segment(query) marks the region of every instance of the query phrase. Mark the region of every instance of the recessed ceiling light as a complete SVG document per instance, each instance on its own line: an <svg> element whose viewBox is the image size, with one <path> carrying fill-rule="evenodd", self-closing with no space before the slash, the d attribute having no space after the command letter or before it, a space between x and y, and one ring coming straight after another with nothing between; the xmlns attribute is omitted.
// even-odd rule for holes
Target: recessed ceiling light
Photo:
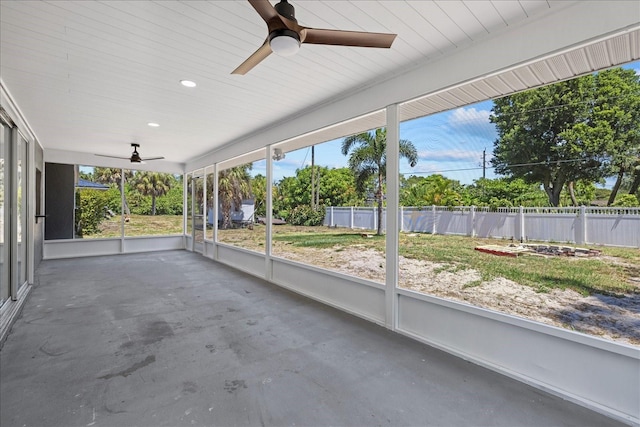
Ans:
<svg viewBox="0 0 640 427"><path fill-rule="evenodd" d="M196 83L192 81L188 80L181 80L180 82L183 86L191 88L194 87L196 87Z"/></svg>
<svg viewBox="0 0 640 427"><path fill-rule="evenodd" d="M158 123L150 122L149 121L148 126L153 127L159 127L159 124Z"/></svg>

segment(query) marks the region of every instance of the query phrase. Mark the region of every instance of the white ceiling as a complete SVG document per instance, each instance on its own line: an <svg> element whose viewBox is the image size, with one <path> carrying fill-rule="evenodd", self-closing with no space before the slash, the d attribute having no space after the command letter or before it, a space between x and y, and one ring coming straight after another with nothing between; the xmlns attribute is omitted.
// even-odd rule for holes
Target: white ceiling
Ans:
<svg viewBox="0 0 640 427"><path fill-rule="evenodd" d="M307 45L294 57L284 58L272 55L243 77L229 73L262 44L266 36L266 25L247 1L0 1L0 79L21 110L44 149L128 156L131 142L141 143L141 155L164 155L170 162L185 163L240 140L329 105L411 71L497 36L508 37L516 29L541 20L568 8L588 7L573 1L540 0L486 1L477 0L459 1L364 1L292 1L300 24L310 27L398 33L391 50ZM584 46L496 75L479 78L403 106L402 118L415 117L640 58L640 37L637 30ZM181 79L193 80L199 85L191 90L178 84ZM384 114L377 113L363 120L368 124L377 123ZM343 128L318 134L325 140ZM161 127L151 129L146 123L157 122ZM637 17L630 22L640 21L640 5ZM418 91L411 98L426 94Z"/></svg>

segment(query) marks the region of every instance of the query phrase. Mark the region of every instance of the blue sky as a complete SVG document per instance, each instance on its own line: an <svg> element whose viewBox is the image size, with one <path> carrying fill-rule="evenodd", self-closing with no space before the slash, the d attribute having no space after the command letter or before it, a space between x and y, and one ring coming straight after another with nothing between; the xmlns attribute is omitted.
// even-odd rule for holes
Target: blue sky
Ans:
<svg viewBox="0 0 640 427"><path fill-rule="evenodd" d="M412 169L406 162L401 160L399 171L408 177L413 174L423 176L440 173L448 178L458 180L464 184L471 184L474 180L482 177L482 153L486 148L486 178L496 178L489 163L494 141L497 136L493 124L489 123L489 117L493 104L492 100L476 104L401 123L400 128L400 138L409 140L416 146L419 157L418 164ZM274 180L279 180L286 176L295 176L295 170L311 163L311 147L287 153L285 159L274 163ZM347 157L340 153L341 138L316 145L315 153L316 164L329 167L347 167ZM253 174L265 174L265 161L254 163ZM640 61L624 65L623 68L634 69L640 76Z"/></svg>

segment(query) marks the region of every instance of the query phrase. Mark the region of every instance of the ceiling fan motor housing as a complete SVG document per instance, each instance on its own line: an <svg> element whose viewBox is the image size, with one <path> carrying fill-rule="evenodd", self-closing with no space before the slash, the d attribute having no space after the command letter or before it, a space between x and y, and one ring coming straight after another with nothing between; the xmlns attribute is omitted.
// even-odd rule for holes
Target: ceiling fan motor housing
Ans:
<svg viewBox="0 0 640 427"><path fill-rule="evenodd" d="M133 143L131 145L134 149L134 150L131 156L130 161L133 163L141 163L142 161L137 150L137 149L139 146L139 144Z"/></svg>
<svg viewBox="0 0 640 427"><path fill-rule="evenodd" d="M295 18L295 10L294 6L288 3L287 0L282 0L274 6L274 9L282 16L295 22L297 22Z"/></svg>

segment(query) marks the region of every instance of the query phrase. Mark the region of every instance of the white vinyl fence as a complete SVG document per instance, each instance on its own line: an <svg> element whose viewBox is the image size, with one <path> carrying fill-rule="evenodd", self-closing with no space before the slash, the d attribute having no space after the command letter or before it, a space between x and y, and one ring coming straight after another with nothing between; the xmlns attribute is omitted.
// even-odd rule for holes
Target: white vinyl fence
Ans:
<svg viewBox="0 0 640 427"><path fill-rule="evenodd" d="M631 247L640 247L640 208L616 208L594 207L562 208L545 207L541 208L526 207L512 208L501 208L496 212L491 212L488 208L464 207L447 207L433 206L424 208L408 207L401 207L399 213L400 230L404 232L421 232L435 234L446 234L493 238L513 239L519 241L539 241ZM327 207L323 225L361 229L377 230L377 207ZM384 229L386 210L384 210L382 220Z"/></svg>

